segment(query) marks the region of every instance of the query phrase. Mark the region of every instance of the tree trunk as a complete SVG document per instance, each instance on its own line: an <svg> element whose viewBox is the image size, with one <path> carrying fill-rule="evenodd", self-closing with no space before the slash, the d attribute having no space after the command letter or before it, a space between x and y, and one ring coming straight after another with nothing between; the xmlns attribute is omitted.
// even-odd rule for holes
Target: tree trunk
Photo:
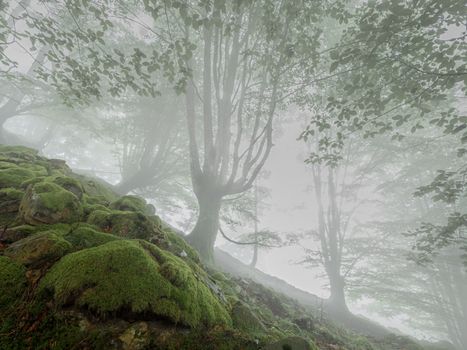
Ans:
<svg viewBox="0 0 467 350"><path fill-rule="evenodd" d="M333 271L329 273L330 289L329 306L338 312L346 314L350 312L347 306L346 302L344 289L345 283L344 279L338 271Z"/></svg>
<svg viewBox="0 0 467 350"><path fill-rule="evenodd" d="M258 259L258 244L255 244L254 247L253 256L249 266L252 268L256 267L256 266Z"/></svg>
<svg viewBox="0 0 467 350"><path fill-rule="evenodd" d="M199 209L199 215L195 226L191 233L188 235L187 240L199 253L202 259L207 263L213 265L214 246L219 228L219 218L222 198L223 197L217 194L210 194L202 193L197 196Z"/></svg>

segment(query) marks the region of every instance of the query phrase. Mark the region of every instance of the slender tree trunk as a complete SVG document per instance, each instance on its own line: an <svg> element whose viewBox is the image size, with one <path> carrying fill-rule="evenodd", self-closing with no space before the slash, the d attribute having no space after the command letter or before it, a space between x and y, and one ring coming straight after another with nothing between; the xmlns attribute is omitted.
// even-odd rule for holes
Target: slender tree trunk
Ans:
<svg viewBox="0 0 467 350"><path fill-rule="evenodd" d="M252 260L250 264L250 267L254 268L256 266L258 259L258 249L259 251L258 242L258 189L257 184L255 184L254 189L254 232L255 242L254 247L253 256Z"/></svg>
<svg viewBox="0 0 467 350"><path fill-rule="evenodd" d="M254 247L253 256L249 266L252 268L255 268L258 260L258 244L255 244Z"/></svg>
<svg viewBox="0 0 467 350"><path fill-rule="evenodd" d="M209 264L213 264L214 246L219 228L219 218L222 199L221 195L214 193L200 193L197 197L198 200L199 212L198 218L195 226L191 233L188 235L187 240L199 253L204 261Z"/></svg>

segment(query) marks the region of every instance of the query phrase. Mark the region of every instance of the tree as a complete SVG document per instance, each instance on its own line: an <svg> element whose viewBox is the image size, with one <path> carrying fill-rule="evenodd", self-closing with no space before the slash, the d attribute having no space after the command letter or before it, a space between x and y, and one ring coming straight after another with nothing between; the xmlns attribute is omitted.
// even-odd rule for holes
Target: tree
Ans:
<svg viewBox="0 0 467 350"><path fill-rule="evenodd" d="M457 348L462 349L466 347L466 335L467 305L464 299L467 276L462 264L462 252L454 246L441 248L436 256L429 255L430 260L421 265L419 259L407 259L413 255L410 246L417 244L415 236L403 234L415 229L424 221L429 221L437 225L444 223L452 208L439 202L433 202L426 198L412 196L413 190L433 177L439 167L458 167L463 161L455 158L456 150L452 148L453 136L440 139L436 137L436 127L421 132L396 144L385 142L387 137L379 137L371 141L384 150L385 160L378 168L373 177L373 181L378 182L377 192L380 199L379 208L374 219L354 228L363 239L355 243L353 249L362 252L367 252L364 257L355 267L347 280L349 295L356 300L364 300L370 310L380 315L396 317L407 320L407 326L415 330L441 338L448 338ZM369 244L369 237L373 238Z"/></svg>
<svg viewBox="0 0 467 350"><path fill-rule="evenodd" d="M455 94L465 95L467 72L465 62L467 51L465 27L464 5L458 1L392 1L375 1L364 4L350 17L350 25L342 36L341 43L330 51L330 73L342 78L344 93L339 96L329 96L327 107L330 117L315 116L305 134L321 128L334 129L333 137L324 136L320 141L321 153L328 153L322 157L335 162L339 160L347 137L355 133L367 137L383 134L391 135L393 141L403 139L401 128L408 125L412 134L433 125L438 128L439 136L456 135L457 156L465 158L466 151L464 145L467 141L466 118ZM418 247L426 251L433 251L447 244L459 244L459 240L452 239L460 229L465 229L465 212L460 208L449 215L451 219L447 225L437 226L424 223L417 232L422 235ZM434 200L453 199L465 197L465 164L452 172L442 169L430 184L421 187L417 194L434 194ZM453 197L448 195L453 189L457 194ZM449 197L443 197L440 192L444 192ZM429 239L435 234L439 239Z"/></svg>
<svg viewBox="0 0 467 350"><path fill-rule="evenodd" d="M287 86L294 83L293 73L301 69L310 70L309 66L316 50L319 31L313 25L319 19L320 7L318 2L264 0L252 2L236 1L232 2L222 1L179 4L180 25L188 40L197 45L197 50L187 63L191 76L186 89L186 111L189 142L192 185L198 201L199 213L197 223L187 239L207 261L212 261L212 254L219 227L219 216L222 200L225 196L241 193L249 189L266 161L273 145L272 136L274 117L280 104L286 101Z"/></svg>

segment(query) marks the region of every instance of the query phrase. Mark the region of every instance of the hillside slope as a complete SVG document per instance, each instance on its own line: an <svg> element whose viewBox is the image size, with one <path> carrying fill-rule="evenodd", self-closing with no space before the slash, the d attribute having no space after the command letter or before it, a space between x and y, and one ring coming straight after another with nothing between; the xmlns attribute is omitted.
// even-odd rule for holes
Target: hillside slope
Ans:
<svg viewBox="0 0 467 350"><path fill-rule="evenodd" d="M141 198L133 196L118 197L104 184L97 180L74 174L63 161L41 157L33 150L23 147L0 146L0 349L233 349L333 349L352 350L369 349L422 349L407 338L393 337L388 341L375 341L338 327L292 299L249 279L233 277L205 267L194 250L154 214L155 210Z"/></svg>

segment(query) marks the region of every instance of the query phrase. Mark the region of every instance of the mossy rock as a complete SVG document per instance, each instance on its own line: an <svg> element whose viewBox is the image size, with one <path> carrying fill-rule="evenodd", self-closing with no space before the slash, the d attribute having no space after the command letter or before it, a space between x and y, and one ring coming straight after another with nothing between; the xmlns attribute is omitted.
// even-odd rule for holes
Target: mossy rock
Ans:
<svg viewBox="0 0 467 350"><path fill-rule="evenodd" d="M4 256L0 256L0 314L2 309L7 307L11 307L14 302L21 296L25 289L27 283L25 275L25 268L16 262L9 258Z"/></svg>
<svg viewBox="0 0 467 350"><path fill-rule="evenodd" d="M109 185L100 180L96 179L90 179L86 177L79 175L73 174L72 177L78 180L81 184L84 190L87 200L87 204L101 204L107 206L112 202L118 199L118 195L113 192Z"/></svg>
<svg viewBox="0 0 467 350"><path fill-rule="evenodd" d="M66 190L74 194L77 198L81 200L83 196L84 192L84 189L81 183L77 180L71 177L65 176L55 176L48 180L60 186Z"/></svg>
<svg viewBox="0 0 467 350"><path fill-rule="evenodd" d="M24 192L20 190L12 188L4 188L0 190L0 213L6 213L17 212L19 209L20 203L24 195Z"/></svg>
<svg viewBox="0 0 467 350"><path fill-rule="evenodd" d="M132 240L118 240L92 248L82 250L65 256L51 268L41 282L40 290L52 292L55 302L60 305L73 303L78 306L87 308L101 315L123 311L129 311L137 315L151 313L178 323L193 327L218 324L228 325L231 320L224 308L208 289L194 274L188 265L180 259L147 242Z"/></svg>
<svg viewBox="0 0 467 350"><path fill-rule="evenodd" d="M35 177L36 175L30 170L19 167L12 167L14 168L0 169L0 188L20 188L22 183Z"/></svg>
<svg viewBox="0 0 467 350"><path fill-rule="evenodd" d="M87 203L83 205L83 213L86 218L89 217L90 214L95 211L103 211L108 212L112 211L103 205L99 204L87 204Z"/></svg>
<svg viewBox="0 0 467 350"><path fill-rule="evenodd" d="M24 169L25 169L29 170L33 172L35 176L42 176L44 177L49 175L49 172L44 161L39 163L19 163L18 166Z"/></svg>
<svg viewBox="0 0 467 350"><path fill-rule="evenodd" d="M24 146L18 146L0 145L0 157L4 160L16 162L29 161L29 162L38 160L40 158L38 155L38 151Z"/></svg>
<svg viewBox="0 0 467 350"><path fill-rule="evenodd" d="M293 336L295 337L288 337L286 338L264 347L263 350L319 350L314 344L312 345L306 340L300 337Z"/></svg>
<svg viewBox="0 0 467 350"><path fill-rule="evenodd" d="M266 328L264 325L253 312L248 305L240 301L239 301L232 307L231 315L233 322L234 327L243 331L254 334L266 332Z"/></svg>
<svg viewBox="0 0 467 350"><path fill-rule="evenodd" d="M176 233L170 229L166 228L162 231L164 235L164 241L160 243L161 246L175 255L183 258L187 258L191 260L196 263L200 263L200 258L196 250L189 245L185 240Z"/></svg>
<svg viewBox="0 0 467 350"><path fill-rule="evenodd" d="M149 239L157 233L153 224L144 214L137 212L113 211L96 210L89 215L87 223L94 225L104 231L121 237L130 238Z"/></svg>
<svg viewBox="0 0 467 350"><path fill-rule="evenodd" d="M36 226L26 225L19 225L21 226L17 226L9 228L4 229L3 232L0 232L0 241L4 242L11 243L18 241L27 237L37 232L37 228Z"/></svg>
<svg viewBox="0 0 467 350"><path fill-rule="evenodd" d="M35 234L12 244L4 251L4 255L19 263L28 267L35 268L47 263L53 263L70 251L72 247L70 243L64 239L61 234L55 231L47 231Z"/></svg>
<svg viewBox="0 0 467 350"><path fill-rule="evenodd" d="M19 168L18 167L18 165L14 163L3 160L1 160L0 163L0 169Z"/></svg>
<svg viewBox="0 0 467 350"><path fill-rule="evenodd" d="M20 207L20 215L24 222L33 225L41 224L70 223L79 221L82 215L82 208L79 200L75 195L56 184L47 182L40 182L29 186L22 200Z"/></svg>
<svg viewBox="0 0 467 350"><path fill-rule="evenodd" d="M116 210L123 211L127 211L140 212L146 214L150 214L149 210L148 210L146 201L142 198L137 196L129 195L125 195L110 204L110 208Z"/></svg>
<svg viewBox="0 0 467 350"><path fill-rule="evenodd" d="M72 230L62 237L72 244L74 250L80 250L84 249L98 246L106 243L120 239L120 238L114 235L98 231L90 227L79 227Z"/></svg>

